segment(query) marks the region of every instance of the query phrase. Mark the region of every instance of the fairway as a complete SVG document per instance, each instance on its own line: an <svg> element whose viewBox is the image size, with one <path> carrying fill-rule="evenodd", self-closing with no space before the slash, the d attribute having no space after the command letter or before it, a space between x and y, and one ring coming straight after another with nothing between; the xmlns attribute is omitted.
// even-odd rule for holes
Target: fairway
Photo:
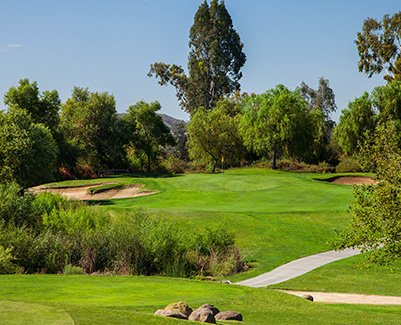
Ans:
<svg viewBox="0 0 401 325"><path fill-rule="evenodd" d="M157 191L154 195L92 202L117 214L139 208L148 210L154 217L173 220L178 227L192 233L203 227L225 227L233 232L243 257L252 268L246 272L228 277L233 282L256 276L294 259L331 249L328 243L336 238L334 229L345 226L350 218L346 211L352 197L352 186L316 181L316 177L324 179L325 175L291 173L260 169L229 170L221 174L157 175L153 178L142 175L130 175L85 181L70 181L48 185L54 187L81 185L113 181L120 185L143 184L144 190ZM195 308L205 303L211 303L223 310L236 310L242 313L246 324L304 323L339 324L396 323L401 307L390 306L324 305L307 301L301 298L270 290L192 280L157 277L116 277L49 275L12 275L0 277L1 287L0 298L3 302L0 323L15 314L25 315L30 312L38 323L70 324L71 320L77 324L175 324L180 321L152 316L154 312L172 302L183 300ZM274 287L288 289L335 290L339 278L344 285L338 287L345 292L352 292L359 284L361 293L373 275L359 276L354 261L360 261L360 256L332 264ZM366 287L366 292L374 293L400 294L397 290L390 290L399 277L394 277L382 292L373 285ZM389 274L389 269L372 274L377 278L382 274ZM382 278L377 285L389 282ZM340 278L335 275L339 272L343 274Z"/></svg>
<svg viewBox="0 0 401 325"><path fill-rule="evenodd" d="M172 302L184 300L194 309L205 303L210 303L222 310L238 310L244 317L244 324L335 324L398 323L401 306L324 305L283 293L261 288L251 288L211 282L155 277L130 277L78 276L52 275L12 275L0 277L1 284L0 299L2 303L1 311L8 309L7 313L0 313L0 323L9 323L9 317L19 320L13 316L21 311L30 312L36 324L72 324L71 319L76 324L185 324L189 321L171 319L153 316L154 312ZM231 322L219 322L219 324L228 324Z"/></svg>
<svg viewBox="0 0 401 325"><path fill-rule="evenodd" d="M188 174L171 177L163 177L151 179L137 177L134 181L147 185L152 190L158 190L159 194L138 198L130 198L106 201L114 208L123 209L129 209L135 206L152 209L188 211L204 211L242 213L256 212L269 213L345 211L351 197L352 186L346 186L317 181L312 178L317 175L311 174L301 174L261 169L242 169L228 171L218 174Z"/></svg>
<svg viewBox="0 0 401 325"><path fill-rule="evenodd" d="M229 170L222 173L208 174L158 175L153 176L139 175L114 176L101 179L85 181L71 181L53 184L48 186L71 186L113 181L118 182L109 186L136 184L143 184L144 190L155 191L158 193L146 196L108 200L98 200L93 202L117 213L139 208L148 210L154 217L173 220L178 227L193 232L206 226L213 227L224 227L234 233L238 245L244 258L252 267L250 271L230 277L231 281L237 281L263 273L292 260L331 249L328 243L335 238L334 229L346 225L349 220L346 210L352 198L352 186L335 184L318 181L313 178L332 178L333 174L327 175L307 174L250 168Z"/></svg>

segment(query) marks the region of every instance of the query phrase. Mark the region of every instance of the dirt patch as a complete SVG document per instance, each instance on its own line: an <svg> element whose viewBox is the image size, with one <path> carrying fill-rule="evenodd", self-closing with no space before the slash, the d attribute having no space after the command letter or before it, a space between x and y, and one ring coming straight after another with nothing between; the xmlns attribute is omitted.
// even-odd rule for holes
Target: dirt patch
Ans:
<svg viewBox="0 0 401 325"><path fill-rule="evenodd" d="M338 177L334 177L326 179L318 179L316 178L315 180L337 184L348 185L370 185L375 184L375 182L371 177L367 176L336 176Z"/></svg>
<svg viewBox="0 0 401 325"><path fill-rule="evenodd" d="M143 185L139 184L135 184L123 186L115 188L106 189L102 189L93 193L87 191L91 188L97 187L101 185L111 184L113 183L101 183L99 184L94 184L86 186L74 186L70 187L50 188L43 186L36 187L31 190L35 193L38 193L46 191L63 195L67 197L82 200L101 200L123 198L137 197L141 196L150 195L156 193L156 191L141 191Z"/></svg>
<svg viewBox="0 0 401 325"><path fill-rule="evenodd" d="M372 295L360 294L338 293L319 292L303 291L281 290L276 290L298 296L311 295L315 302L328 303L334 303L357 304L362 304L385 305L401 305L401 297L397 296L390 296Z"/></svg>

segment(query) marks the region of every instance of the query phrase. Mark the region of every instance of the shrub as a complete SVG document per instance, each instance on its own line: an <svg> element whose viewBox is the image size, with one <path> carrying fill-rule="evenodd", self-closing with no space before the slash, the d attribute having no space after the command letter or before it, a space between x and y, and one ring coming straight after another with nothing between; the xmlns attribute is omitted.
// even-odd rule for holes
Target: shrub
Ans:
<svg viewBox="0 0 401 325"><path fill-rule="evenodd" d="M3 217L0 221L0 268L5 272L15 272L20 267L27 273L68 273L75 272L71 265L80 265L81 271L87 274L98 272L110 272L114 274L159 275L186 277L209 274L218 275L229 274L239 269L238 265L242 264L239 254L235 248L233 235L225 230L224 226L213 228L207 228L189 236L176 226L173 222L149 217L146 212L139 210L113 217L109 212L100 208L88 206L81 202L49 193L43 193L35 197L31 194L21 197L17 194L19 187L14 184L11 189L3 187L1 206ZM7 212L12 215L6 220ZM20 208L18 213L12 209ZM36 225L37 221L42 221L40 225ZM35 220L28 223L24 220Z"/></svg>
<svg viewBox="0 0 401 325"><path fill-rule="evenodd" d="M40 221L40 214L35 211L33 204L35 197L32 193L28 192L24 193L23 189L16 182L10 182L6 183L0 183L0 221L3 220L5 224L13 223L17 226L22 226L35 227L39 225Z"/></svg>
<svg viewBox="0 0 401 325"><path fill-rule="evenodd" d="M187 168L187 163L177 157L169 155L163 162L163 166L168 173L184 173Z"/></svg>
<svg viewBox="0 0 401 325"><path fill-rule="evenodd" d="M358 165L356 160L354 158L346 157L344 158L342 158L340 162L336 167L336 172L341 173L353 172L357 172L361 171Z"/></svg>
<svg viewBox="0 0 401 325"><path fill-rule="evenodd" d="M83 271L81 267L70 265L72 264L67 264L64 268L63 274L68 275L82 275L83 273Z"/></svg>
<svg viewBox="0 0 401 325"><path fill-rule="evenodd" d="M12 249L10 248L5 249L4 247L0 245L0 274L13 274L18 273L20 272L20 268L15 264L11 261L14 259L11 253Z"/></svg>
<svg viewBox="0 0 401 325"><path fill-rule="evenodd" d="M32 229L24 227L16 227L12 225L5 226L3 223L0 228L0 245L7 249L12 249L14 263L23 268L24 272L31 273L41 272L56 273L62 270L69 256L71 246L68 238L64 237L59 234L53 234L48 231L37 232Z"/></svg>

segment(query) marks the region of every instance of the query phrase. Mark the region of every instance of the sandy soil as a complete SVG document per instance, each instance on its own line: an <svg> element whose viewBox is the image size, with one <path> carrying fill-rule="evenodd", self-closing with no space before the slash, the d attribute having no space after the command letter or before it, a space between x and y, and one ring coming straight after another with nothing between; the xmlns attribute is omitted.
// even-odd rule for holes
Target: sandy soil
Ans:
<svg viewBox="0 0 401 325"><path fill-rule="evenodd" d="M366 176L337 176L339 177L335 177L327 179L316 179L316 180L334 183L336 184L349 185L369 185L374 184L374 180L370 177Z"/></svg>
<svg viewBox="0 0 401 325"><path fill-rule="evenodd" d="M67 187L57 188L50 188L43 186L32 188L33 192L38 193L46 191L63 195L67 196L69 198L73 198L81 200L102 200L109 199L126 198L142 196L148 195L156 193L155 191L141 191L144 185L136 184L129 185L113 189L105 190L94 193L88 192L88 189L102 185L109 184L111 183L102 183L100 184L95 184L88 186Z"/></svg>
<svg viewBox="0 0 401 325"><path fill-rule="evenodd" d="M299 296L307 295L311 295L314 299L315 302L328 303L335 303L358 304L362 304L385 305L401 305L401 297L397 296L392 296L370 295L360 294L338 293L316 292L304 291L278 290L277 291L283 292Z"/></svg>

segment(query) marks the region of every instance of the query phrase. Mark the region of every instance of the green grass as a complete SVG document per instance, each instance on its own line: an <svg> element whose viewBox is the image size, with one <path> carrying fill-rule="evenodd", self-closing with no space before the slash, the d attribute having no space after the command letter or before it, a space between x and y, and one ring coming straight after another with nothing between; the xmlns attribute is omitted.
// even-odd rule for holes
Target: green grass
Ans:
<svg viewBox="0 0 401 325"><path fill-rule="evenodd" d="M334 229L347 224L349 220L346 210L352 198L352 186L338 185L314 180L317 174L305 174L275 171L264 169L239 169L230 170L220 174L190 174L173 176L143 177L139 175L128 177L115 177L105 178L104 181L114 180L120 184L139 183L145 185L145 189L158 191L157 194L141 197L100 201L106 209L111 209L117 213L137 208L144 208L156 216L173 220L190 232L206 225L226 227L234 233L244 258L256 267L250 271L230 278L234 281L258 275L291 260L330 249L328 242L334 240Z"/></svg>
<svg viewBox="0 0 401 325"><path fill-rule="evenodd" d="M392 265L383 267L378 266L364 267L365 259L363 256L356 256L328 264L299 277L277 284L268 287L270 288L314 291L337 292L385 295L401 296L401 261L399 260Z"/></svg>
<svg viewBox="0 0 401 325"><path fill-rule="evenodd" d="M298 297L261 288L253 288L209 282L203 282L191 280L154 277L115 277L48 275L14 275L12 276L0 276L0 297L2 309L8 309L8 313L0 313L0 323L9 323L9 319L17 319L17 313L21 311L26 315L32 310L33 319L44 324L48 323L71 324L70 317L77 324L188 324L188 321L180 321L153 316L154 312L172 302L184 300L194 309L205 303L212 303L221 310L235 310L242 313L246 324L351 324L369 324L398 323L401 307L327 305L310 302ZM47 321L51 315L55 321ZM30 323L32 319L21 318Z"/></svg>
<svg viewBox="0 0 401 325"><path fill-rule="evenodd" d="M102 182L114 182L114 184L100 185L94 189L111 188L135 183L145 185L144 189L158 191L158 193L148 196L98 201L93 201L116 213L138 208L144 208L157 217L162 217L172 220L191 233L204 226L225 227L234 233L243 257L255 267L250 271L230 278L234 281L255 276L294 259L331 249L327 242L334 240L334 229L347 224L349 220L346 210L352 198L352 186L340 185L317 181L316 177L332 177L334 174L326 175L306 174L276 171L265 169L237 169L218 174L152 175L134 175L114 176L92 180L72 181L48 184L53 187L95 184Z"/></svg>
<svg viewBox="0 0 401 325"><path fill-rule="evenodd" d="M213 175L206 174L179 175L174 177L141 175L117 176L86 181L56 183L51 186L83 185L114 181L121 185L137 183L145 185L145 190L157 190L157 194L145 197L100 201L104 208L113 210L115 214L136 208L145 208L153 215L173 220L190 233L203 226L224 226L234 232L243 256L257 267L248 272L230 278L235 281L254 276L297 258L330 249L328 242L334 239L334 229L345 226L351 218L345 213L352 198L352 187L321 182L312 179L323 175L282 172L260 169L241 169ZM400 306L328 305L313 303L297 297L263 288L253 288L209 282L157 277L110 277L51 275L14 275L0 277L0 323L8 323L12 319L24 321L29 313L37 323L71 323L71 318L75 324L188 324L189 322L152 316L154 312L172 302L185 300L193 309L205 303L211 303L223 310L236 310L242 313L246 324L392 324L399 323ZM362 261L360 257L354 257L328 265L296 279L274 286L280 288L401 295L399 287L401 264L396 264L394 273L389 269L358 269L354 266Z"/></svg>

